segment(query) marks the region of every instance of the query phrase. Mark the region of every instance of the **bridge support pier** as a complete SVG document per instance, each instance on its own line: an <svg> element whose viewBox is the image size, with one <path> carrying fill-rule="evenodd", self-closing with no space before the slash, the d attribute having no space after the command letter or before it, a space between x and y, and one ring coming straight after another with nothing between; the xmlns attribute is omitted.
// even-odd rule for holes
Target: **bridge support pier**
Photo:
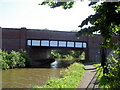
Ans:
<svg viewBox="0 0 120 90"><path fill-rule="evenodd" d="M49 59L51 51L51 50L47 48L33 47L29 47L28 51L29 55L32 60L32 67L38 67L43 63L41 62L45 62L45 60Z"/></svg>
<svg viewBox="0 0 120 90"><path fill-rule="evenodd" d="M87 48L84 50L85 54L85 61L89 61L89 49Z"/></svg>

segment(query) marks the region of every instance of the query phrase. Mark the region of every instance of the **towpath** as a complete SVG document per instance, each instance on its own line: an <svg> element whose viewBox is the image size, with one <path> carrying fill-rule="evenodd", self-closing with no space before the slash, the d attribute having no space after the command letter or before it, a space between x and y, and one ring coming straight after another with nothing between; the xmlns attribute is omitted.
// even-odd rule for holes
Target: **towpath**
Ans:
<svg viewBox="0 0 120 90"><path fill-rule="evenodd" d="M85 64L85 69L86 71L83 77L78 86L78 89L84 89L82 90L86 89L84 90L90 90L88 89L94 90L98 89L98 83L96 81L97 79L96 74L96 70L95 72L96 68L91 64L95 64L93 63L87 63L89 64Z"/></svg>

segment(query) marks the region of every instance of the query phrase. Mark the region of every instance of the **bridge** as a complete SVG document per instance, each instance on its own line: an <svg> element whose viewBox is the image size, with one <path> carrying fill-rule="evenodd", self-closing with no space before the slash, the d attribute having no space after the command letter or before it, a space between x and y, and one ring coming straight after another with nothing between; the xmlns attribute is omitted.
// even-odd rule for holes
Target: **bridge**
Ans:
<svg viewBox="0 0 120 90"><path fill-rule="evenodd" d="M62 49L79 50L84 50L85 54L85 60L95 60L99 61L100 59L100 49L98 48L100 44L101 44L103 39L98 35L93 36L95 37L86 36L82 36L78 37L76 36L77 32L58 31L52 30L45 30L33 29L29 29L22 27L24 28L0 28L2 31L2 49L4 49L8 51L14 50L17 51L20 49L26 50L34 62L34 60L47 59L50 57L50 51L53 49Z"/></svg>

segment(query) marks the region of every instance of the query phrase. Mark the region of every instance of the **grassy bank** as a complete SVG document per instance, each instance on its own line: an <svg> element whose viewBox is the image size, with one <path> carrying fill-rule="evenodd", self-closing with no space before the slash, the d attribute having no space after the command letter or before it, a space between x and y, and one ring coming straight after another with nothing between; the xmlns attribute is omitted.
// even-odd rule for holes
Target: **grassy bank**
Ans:
<svg viewBox="0 0 120 90"><path fill-rule="evenodd" d="M84 65L83 65L79 63L73 63L70 67L66 69L66 72L61 78L51 79L47 82L46 83L44 86L36 86L35 85L34 90L38 90L37 89L39 90L39 88L59 88L57 89L64 88L77 88L78 83L79 83L82 78L83 75L85 71L84 69Z"/></svg>

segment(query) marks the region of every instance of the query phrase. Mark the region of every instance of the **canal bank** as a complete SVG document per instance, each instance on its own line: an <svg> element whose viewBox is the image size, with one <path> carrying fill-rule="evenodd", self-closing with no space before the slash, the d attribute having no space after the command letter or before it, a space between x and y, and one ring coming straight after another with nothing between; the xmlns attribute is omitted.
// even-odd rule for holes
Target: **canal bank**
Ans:
<svg viewBox="0 0 120 90"><path fill-rule="evenodd" d="M2 72L2 87L5 88L32 88L32 87L37 85L40 86L44 85L46 81L47 82L50 78L59 78L61 74L65 72L65 68L69 66L72 62L73 64L73 61L55 61L55 62L41 66L41 68L19 68L4 70Z"/></svg>
<svg viewBox="0 0 120 90"><path fill-rule="evenodd" d="M77 86L79 82L82 78L84 74L85 69L84 71L84 65L80 63L73 63L73 64L69 66L69 67L65 69L65 73L62 75L63 76L55 79L51 79L47 81L45 85L41 86L36 86L32 89L37 90L38 90L42 88L46 89L47 88L60 89L69 88L73 88L71 89L77 88Z"/></svg>
<svg viewBox="0 0 120 90"><path fill-rule="evenodd" d="M45 85L48 80L59 78L62 79L60 78L64 79L59 82L60 83L62 81L66 80L66 78L64 78L64 74L68 76L70 76L70 79L72 80L67 79L66 83L67 83L71 86L68 87L68 86L65 88L72 88L74 87L70 87L73 86L68 83L70 83L75 81L75 78L74 77L78 77L77 79L76 83L77 82L79 83L82 78L82 77L80 76L82 75L78 76L77 75L84 72L80 72L85 69L84 68L78 65L74 68L74 70L71 71L73 72L69 72L69 67L68 66L73 63L73 61L69 61L67 64L67 61L58 61L60 62L54 61L56 62L51 63L51 65L48 65L52 67L45 66L41 68L21 68L15 69L3 70L3 83L2 81L3 88L31 88L35 86L41 86ZM74 76L72 79L71 76L72 75L75 74ZM77 70L78 67L78 71L74 71ZM66 72L67 70L68 72ZM80 79L79 77L80 77L81 77ZM67 74L68 73L70 74Z"/></svg>

